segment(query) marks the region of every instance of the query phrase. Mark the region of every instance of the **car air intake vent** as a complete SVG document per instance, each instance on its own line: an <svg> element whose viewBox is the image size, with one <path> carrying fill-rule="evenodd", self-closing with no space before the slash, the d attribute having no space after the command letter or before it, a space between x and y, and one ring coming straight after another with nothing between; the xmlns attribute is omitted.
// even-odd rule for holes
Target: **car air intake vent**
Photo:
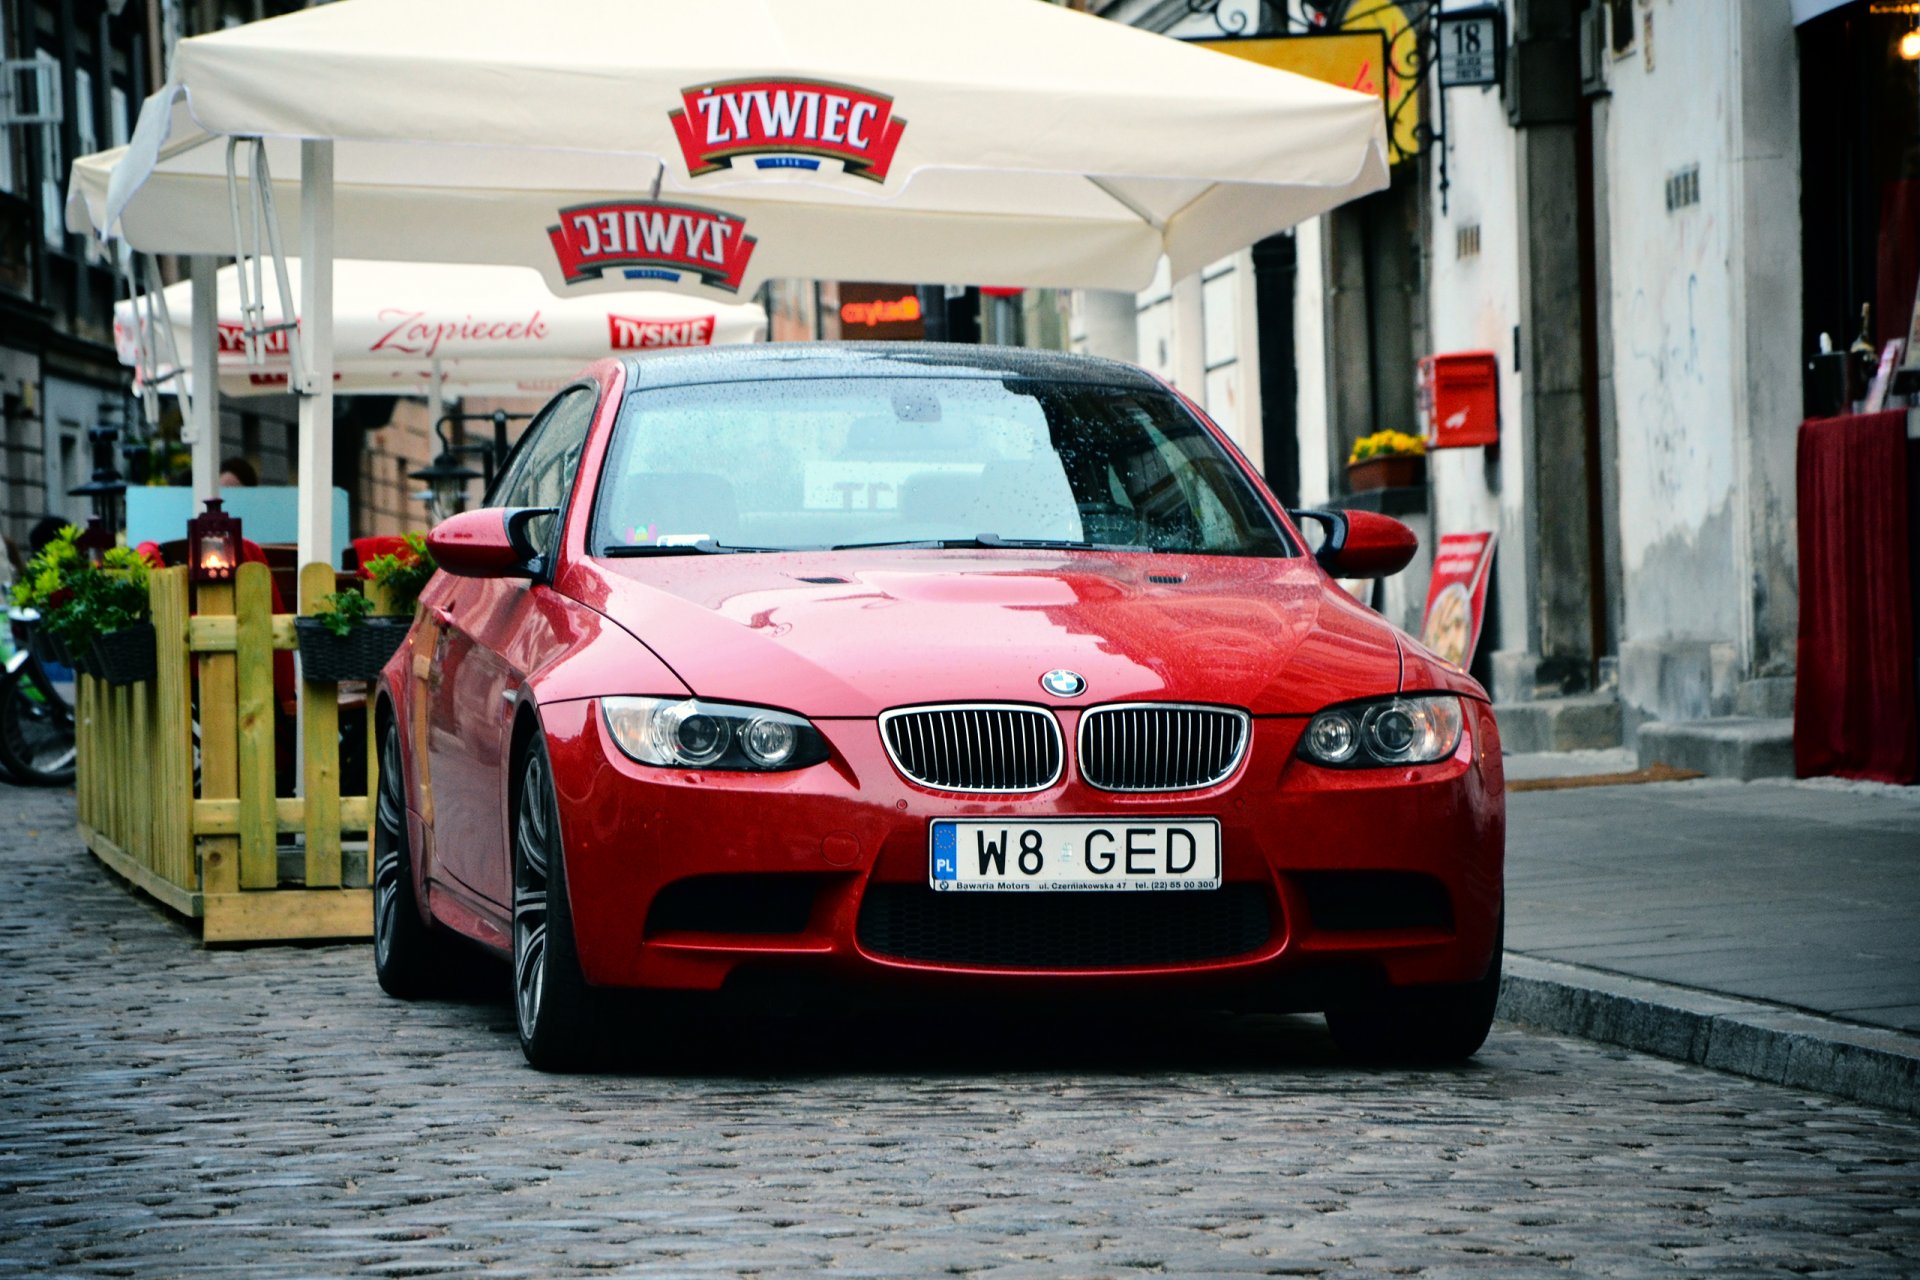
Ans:
<svg viewBox="0 0 1920 1280"><path fill-rule="evenodd" d="M1245 753L1251 722L1246 712L1230 708L1164 703L1112 704L1088 710L1081 719L1079 737L1079 770L1087 782L1102 790L1135 792L1192 790L1214 785L1233 773Z"/></svg>
<svg viewBox="0 0 1920 1280"><path fill-rule="evenodd" d="M856 939L869 953L917 962L1005 970L1117 969L1170 967L1246 955L1267 946L1274 928L1265 884L1227 883L1216 890L1187 892L937 893L924 884L878 883L866 889L857 920Z"/></svg>
<svg viewBox="0 0 1920 1280"><path fill-rule="evenodd" d="M1042 790L1057 781L1062 771L1063 744L1058 722L1044 709L1018 705L965 704L901 709L885 713L879 718L883 741L896 769L922 786L942 790L976 792L1028 792Z"/></svg>

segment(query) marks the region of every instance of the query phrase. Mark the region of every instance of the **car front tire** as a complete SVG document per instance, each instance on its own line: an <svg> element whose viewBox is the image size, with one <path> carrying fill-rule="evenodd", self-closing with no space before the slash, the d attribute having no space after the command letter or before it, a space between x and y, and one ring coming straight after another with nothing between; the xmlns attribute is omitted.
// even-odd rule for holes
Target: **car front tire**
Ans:
<svg viewBox="0 0 1920 1280"><path fill-rule="evenodd" d="M513 866L513 992L519 1041L529 1064L543 1071L566 1071L585 1065L595 1048L592 1033L600 1000L583 978L574 943L557 806L548 755L537 731L524 752L517 804L514 813Z"/></svg>
<svg viewBox="0 0 1920 1280"><path fill-rule="evenodd" d="M1370 1061L1440 1064L1470 1059L1484 1043L1494 1018L1501 980L1504 945L1504 914L1503 910L1487 972L1478 980L1464 984L1393 991L1371 1003L1327 1010L1326 1022L1337 1048L1349 1057Z"/></svg>
<svg viewBox="0 0 1920 1280"><path fill-rule="evenodd" d="M374 958L377 980L388 994L410 1000L433 992L444 979L446 943L433 932L421 913L415 885L413 862L406 820L405 788L398 727L390 723L381 737L380 768L373 827Z"/></svg>

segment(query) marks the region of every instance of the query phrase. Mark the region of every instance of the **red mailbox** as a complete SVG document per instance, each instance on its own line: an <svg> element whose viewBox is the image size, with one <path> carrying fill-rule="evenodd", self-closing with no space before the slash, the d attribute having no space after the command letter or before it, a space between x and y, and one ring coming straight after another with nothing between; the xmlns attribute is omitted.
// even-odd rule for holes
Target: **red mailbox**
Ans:
<svg viewBox="0 0 1920 1280"><path fill-rule="evenodd" d="M1418 393L1428 449L1497 445L1499 436L1498 356L1489 350L1429 355L1418 361Z"/></svg>

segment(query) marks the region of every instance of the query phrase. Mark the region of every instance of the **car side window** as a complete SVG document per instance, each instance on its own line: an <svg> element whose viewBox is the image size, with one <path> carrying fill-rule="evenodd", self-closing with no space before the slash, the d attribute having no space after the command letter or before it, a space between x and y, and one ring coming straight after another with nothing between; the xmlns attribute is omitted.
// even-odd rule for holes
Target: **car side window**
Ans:
<svg viewBox="0 0 1920 1280"><path fill-rule="evenodd" d="M563 393L535 423L507 474L503 475L496 505L512 507L562 507L567 499L594 415L598 395L592 387L579 387ZM548 545L555 529L555 520L543 517L530 524L529 533L538 545Z"/></svg>

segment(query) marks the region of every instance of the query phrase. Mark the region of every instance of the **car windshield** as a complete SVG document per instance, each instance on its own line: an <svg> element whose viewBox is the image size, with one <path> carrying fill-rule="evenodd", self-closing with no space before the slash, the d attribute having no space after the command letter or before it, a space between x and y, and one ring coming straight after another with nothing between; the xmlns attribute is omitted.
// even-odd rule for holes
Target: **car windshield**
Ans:
<svg viewBox="0 0 1920 1280"><path fill-rule="evenodd" d="M1288 543L1235 462L1170 394L1155 390L1033 379L851 377L705 384L640 390L626 398L596 505L593 545L609 555L890 545L1057 546L1248 556L1290 556Z"/></svg>

